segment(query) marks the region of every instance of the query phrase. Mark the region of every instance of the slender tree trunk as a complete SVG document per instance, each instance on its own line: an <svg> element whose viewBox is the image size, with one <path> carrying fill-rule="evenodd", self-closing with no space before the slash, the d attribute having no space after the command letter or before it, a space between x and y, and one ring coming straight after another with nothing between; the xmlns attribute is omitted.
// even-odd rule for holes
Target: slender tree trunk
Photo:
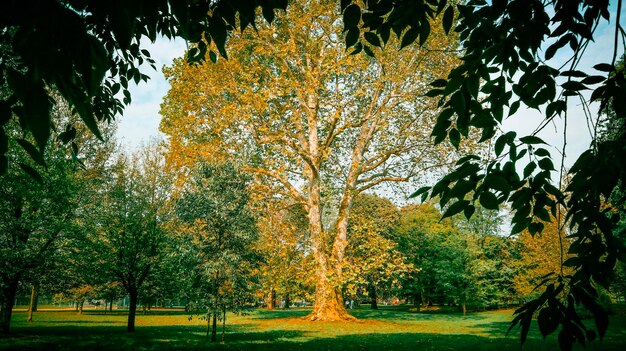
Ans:
<svg viewBox="0 0 626 351"><path fill-rule="evenodd" d="M114 299L113 297L110 301L109 308L109 312L112 312L113 308L113 303Z"/></svg>
<svg viewBox="0 0 626 351"><path fill-rule="evenodd" d="M222 332L221 341L224 342L225 338L225 333L226 315L226 306L223 306L223 313L222 328Z"/></svg>
<svg viewBox="0 0 626 351"><path fill-rule="evenodd" d="M31 287L31 293L29 307L28 312L28 316L27 321L32 323L33 319L33 312L36 311L36 306L37 292L34 283Z"/></svg>
<svg viewBox="0 0 626 351"><path fill-rule="evenodd" d="M209 309L209 312L207 314L207 325L206 338L208 341L209 337L211 328L211 313Z"/></svg>
<svg viewBox="0 0 626 351"><path fill-rule="evenodd" d="M212 326L211 337L211 342L216 342L217 340L217 312L216 310L213 314Z"/></svg>
<svg viewBox="0 0 626 351"><path fill-rule="evenodd" d="M85 301L85 299L82 299L79 304L78 307L78 314L82 314L83 313L83 309Z"/></svg>
<svg viewBox="0 0 626 351"><path fill-rule="evenodd" d="M371 307L371 309L377 310L378 309L377 300L377 295L376 288L373 284L369 284L368 294L370 299Z"/></svg>
<svg viewBox="0 0 626 351"><path fill-rule="evenodd" d="M19 279L16 275L11 282L10 281L2 292L4 296L2 302L0 312L0 329L3 334L8 334L10 331L10 326L12 314L12 310L14 305Z"/></svg>
<svg viewBox="0 0 626 351"><path fill-rule="evenodd" d="M130 301L129 302L129 310L127 328L127 332L131 332L135 331L135 321L137 305L138 295L138 291L135 289L131 289L129 292Z"/></svg>

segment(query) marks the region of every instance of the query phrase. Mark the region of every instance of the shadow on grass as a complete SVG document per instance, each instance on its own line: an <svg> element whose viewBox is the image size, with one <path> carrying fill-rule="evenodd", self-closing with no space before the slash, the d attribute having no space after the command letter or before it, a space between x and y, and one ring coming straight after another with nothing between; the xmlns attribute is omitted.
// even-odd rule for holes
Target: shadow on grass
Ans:
<svg viewBox="0 0 626 351"><path fill-rule="evenodd" d="M291 308L289 309L276 309L272 310L260 309L256 310L252 317L254 319L261 319L265 320L272 319L295 318L299 318L304 317L311 313L311 308Z"/></svg>
<svg viewBox="0 0 626 351"><path fill-rule="evenodd" d="M23 335L19 332L8 340L0 339L0 349L7 350L157 350L294 350L302 351L315 350L488 350L519 349L519 341L515 338L492 338L469 335L460 335L401 333L379 333L352 335L342 335L334 337L309 337L305 332L286 330L258 331L247 331L242 328L232 328L226 335L226 343L211 343L206 340L205 328L169 326L170 327L144 327L134 333L127 333L115 328L90 328L86 330L58 327L44 329L34 334ZM537 340L529 340L526 350L553 350L556 344L544 344Z"/></svg>

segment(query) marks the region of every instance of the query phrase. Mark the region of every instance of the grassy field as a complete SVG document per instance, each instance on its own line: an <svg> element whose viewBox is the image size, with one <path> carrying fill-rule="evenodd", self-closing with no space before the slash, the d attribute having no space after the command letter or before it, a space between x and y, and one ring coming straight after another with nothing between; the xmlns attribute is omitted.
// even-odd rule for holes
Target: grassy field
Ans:
<svg viewBox="0 0 626 351"><path fill-rule="evenodd" d="M125 332L126 314L122 312L85 311L81 316L72 311L43 311L35 313L35 322L26 323L26 313L20 310L14 314L12 336L0 338L0 350L170 350L174 349L203 350L355 350L520 350L518 329L509 336L505 335L511 319L511 310L462 314L440 312L436 311L415 313L403 308L384 308L376 312L364 307L351 311L360 321L347 323L331 322L310 322L302 319L309 311L304 309L277 310L273 311L258 310L246 316L228 315L225 342L212 344L206 341L206 323L195 318L190 320L183 310L157 310L137 315L137 329L135 333ZM626 314L620 313L613 317L606 337L587 346L586 350L626 350ZM557 345L555 336L543 341L535 325L523 350L556 350Z"/></svg>

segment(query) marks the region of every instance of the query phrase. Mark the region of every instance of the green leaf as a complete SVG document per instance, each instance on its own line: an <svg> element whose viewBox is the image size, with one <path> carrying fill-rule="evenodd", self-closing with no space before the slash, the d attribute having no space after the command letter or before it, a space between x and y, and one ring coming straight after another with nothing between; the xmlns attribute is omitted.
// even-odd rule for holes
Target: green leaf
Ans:
<svg viewBox="0 0 626 351"><path fill-rule="evenodd" d="M446 86L447 82L447 80L445 79L438 79L430 83L431 86L437 88L442 88Z"/></svg>
<svg viewBox="0 0 626 351"><path fill-rule="evenodd" d="M533 135L528 135L530 136L525 136L520 138L520 140L522 143L529 144L546 144L542 139L538 137Z"/></svg>
<svg viewBox="0 0 626 351"><path fill-rule="evenodd" d="M567 82L566 82L561 85L563 89L570 91L577 91L584 90L588 89L585 85L580 82L576 81L569 81Z"/></svg>
<svg viewBox="0 0 626 351"><path fill-rule="evenodd" d="M464 210L464 215L468 221L469 220L470 220L472 216L475 212L476 209L475 206L471 205L468 205Z"/></svg>
<svg viewBox="0 0 626 351"><path fill-rule="evenodd" d="M511 189L507 181L501 176L493 174L491 174L485 179L484 183L485 187L499 191L505 193L507 193L511 191Z"/></svg>
<svg viewBox="0 0 626 351"><path fill-rule="evenodd" d="M360 32L359 28L352 28L347 31L345 40L346 42L346 49L351 47L355 45L358 41Z"/></svg>
<svg viewBox="0 0 626 351"><path fill-rule="evenodd" d="M498 202L497 197L492 193L487 191L483 191L485 192L482 192L479 198L480 205L487 209L496 210L498 209Z"/></svg>
<svg viewBox="0 0 626 351"><path fill-rule="evenodd" d="M531 161L530 163L526 165L523 171L523 176L524 178L528 178L534 171L536 169L537 165L534 161Z"/></svg>
<svg viewBox="0 0 626 351"><path fill-rule="evenodd" d="M538 149L534 150L534 155L540 157L549 157L550 155L549 151L543 148L536 148Z"/></svg>
<svg viewBox="0 0 626 351"><path fill-rule="evenodd" d="M443 16L442 23L446 35L449 34L450 30L451 30L454 18L454 11L452 6L448 6L445 11Z"/></svg>
<svg viewBox="0 0 626 351"><path fill-rule="evenodd" d="M365 32L364 34L364 38L373 46L377 47L381 47L381 43L379 37L375 34L371 32Z"/></svg>
<svg viewBox="0 0 626 351"><path fill-rule="evenodd" d="M420 188L409 196L409 198L414 198L429 191L431 188L430 186L426 186Z"/></svg>
<svg viewBox="0 0 626 351"><path fill-rule="evenodd" d="M420 42L419 40L420 46L423 46L425 42L428 38L430 34L430 25L429 21L425 20L427 21L423 21L422 24L420 28Z"/></svg>
<svg viewBox="0 0 626 351"><path fill-rule="evenodd" d="M227 34L226 26L223 19L217 16L213 16L210 20L209 25L209 33L212 39L215 43L218 50L223 57L227 59L227 54L225 50L225 45Z"/></svg>
<svg viewBox="0 0 626 351"><path fill-rule="evenodd" d="M453 145L458 151L461 138L461 136L458 130L453 128L449 132L449 139L452 145Z"/></svg>
<svg viewBox="0 0 626 351"><path fill-rule="evenodd" d="M551 160L551 159L546 157L539 160L538 164L541 169L548 171L554 170L554 166L552 161Z"/></svg>
<svg viewBox="0 0 626 351"><path fill-rule="evenodd" d="M419 30L414 27L412 27L406 32L405 33L402 38L401 43L400 49L401 49L415 42L419 34Z"/></svg>
<svg viewBox="0 0 626 351"><path fill-rule="evenodd" d="M615 71L615 67L613 65L605 63L601 63L594 66L592 67L595 69L599 71L606 72L611 72Z"/></svg>
<svg viewBox="0 0 626 351"><path fill-rule="evenodd" d="M560 323L560 315L559 311L558 311L553 308L542 308L538 314L537 320L540 331L544 339L550 334L554 332L558 327Z"/></svg>
<svg viewBox="0 0 626 351"><path fill-rule="evenodd" d="M508 116L510 116L516 113L520 106L520 101L516 101L512 103L510 108L509 111Z"/></svg>
<svg viewBox="0 0 626 351"><path fill-rule="evenodd" d="M345 10L343 16L344 30L352 29L357 27L360 21L361 17L361 10L359 6L355 4L350 4Z"/></svg>
<svg viewBox="0 0 626 351"><path fill-rule="evenodd" d="M217 63L217 56L215 52L211 50L210 52L209 50L209 57L212 63L213 62L214 64Z"/></svg>
<svg viewBox="0 0 626 351"><path fill-rule="evenodd" d="M449 206L448 207L444 213L442 218L445 218L450 217L463 211L469 205L469 201L467 200L460 200Z"/></svg>

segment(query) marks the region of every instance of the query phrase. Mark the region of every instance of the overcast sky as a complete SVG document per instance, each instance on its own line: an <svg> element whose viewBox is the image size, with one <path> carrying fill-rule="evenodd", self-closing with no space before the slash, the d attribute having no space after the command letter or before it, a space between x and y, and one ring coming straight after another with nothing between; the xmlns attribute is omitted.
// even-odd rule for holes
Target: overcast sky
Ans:
<svg viewBox="0 0 626 351"><path fill-rule="evenodd" d="M156 63L157 71L152 70L149 66L144 65L143 72L151 77L147 83L141 82L139 86L131 85L131 90L133 102L127 107L118 127L118 139L128 151L134 149L146 142L151 138L163 136L158 130L161 117L159 113L160 105L169 88L169 84L165 79L162 72L163 65L171 65L174 58L180 57L184 54L186 46L183 40L171 41L165 38L160 38L153 44L146 41L145 48L149 50ZM578 155L589 146L590 136L580 102L570 98L568 114L567 155L566 165L571 165ZM584 58L579 67L580 70L587 70L594 65L600 62L607 61L612 55L614 36L614 25L597 28L596 35L596 42L588 48ZM516 130L519 136L531 133L542 119L542 115L536 111L520 109L516 114L504 122L503 130ZM552 152L555 162L562 147L563 141L562 129L563 119L557 119L555 123L542 131L539 136L552 145ZM558 60L567 59L565 55L558 55L549 63L556 67L560 66ZM614 5L611 17L614 21L616 13ZM626 9L622 9L622 18L626 18ZM591 112L596 113L597 106Z"/></svg>

